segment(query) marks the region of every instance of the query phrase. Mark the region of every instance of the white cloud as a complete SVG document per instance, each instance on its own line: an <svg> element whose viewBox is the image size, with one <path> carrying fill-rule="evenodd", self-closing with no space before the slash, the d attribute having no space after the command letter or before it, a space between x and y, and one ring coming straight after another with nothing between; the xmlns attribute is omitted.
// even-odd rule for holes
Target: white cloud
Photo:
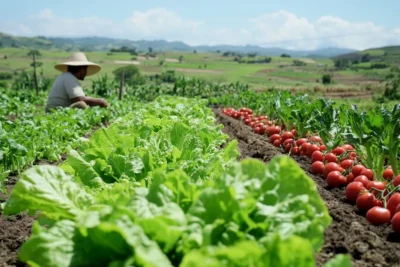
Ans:
<svg viewBox="0 0 400 267"><path fill-rule="evenodd" d="M242 18L241 28L218 27L218 25L210 25L205 22L185 18L165 8L155 8L144 11L135 11L121 23L107 19L95 17L84 17L75 19L58 16L50 9L45 9L23 21L5 22L0 22L0 31L18 35L31 36L35 35L54 36L101 36L123 38L135 40L144 39L152 40L157 39L165 39L171 41L182 41L193 45L210 44L221 44L244 45L248 44L310 50L315 48L335 46L359 49L388 45L400 44L400 26L396 29L385 29L371 22L350 22L338 17L330 16L322 16L315 21L311 21L306 18L284 10L246 19Z"/></svg>

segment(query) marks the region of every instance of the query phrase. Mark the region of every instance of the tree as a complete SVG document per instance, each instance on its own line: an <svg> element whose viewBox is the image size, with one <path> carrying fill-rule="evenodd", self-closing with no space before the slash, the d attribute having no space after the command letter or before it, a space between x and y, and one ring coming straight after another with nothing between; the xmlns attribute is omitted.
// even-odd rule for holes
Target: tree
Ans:
<svg viewBox="0 0 400 267"><path fill-rule="evenodd" d="M192 52L196 54L198 52L195 50Z"/></svg>
<svg viewBox="0 0 400 267"><path fill-rule="evenodd" d="M324 74L322 77L322 83L325 84L331 84L332 82L332 76L329 74Z"/></svg>
<svg viewBox="0 0 400 267"><path fill-rule="evenodd" d="M392 68L390 74L386 76L385 80L384 81L386 82L385 89L382 100L386 98L386 99L393 100L400 100L400 69L398 68Z"/></svg>
<svg viewBox="0 0 400 267"><path fill-rule="evenodd" d="M145 83L145 79L140 73L139 69L134 65L131 65L122 67L119 68L114 70L113 73L115 75L115 79L119 82L121 81L122 72L124 72L124 83L125 83L132 86L144 84Z"/></svg>
<svg viewBox="0 0 400 267"><path fill-rule="evenodd" d="M153 52L153 48L151 47L148 48L148 53L151 54Z"/></svg>
<svg viewBox="0 0 400 267"><path fill-rule="evenodd" d="M183 60L183 56L181 54L179 57L179 62L181 63Z"/></svg>
<svg viewBox="0 0 400 267"><path fill-rule="evenodd" d="M285 58L290 58L292 57L288 54L283 53L283 55L282 53L280 57Z"/></svg>
<svg viewBox="0 0 400 267"><path fill-rule="evenodd" d="M41 56L40 52L37 50L30 50L28 54L28 56L32 56L32 61L31 66L33 67L34 71L33 76L34 74L34 80L37 97L39 94L39 88L37 79L36 68L41 66L43 64L40 62L36 62L36 57Z"/></svg>
<svg viewBox="0 0 400 267"><path fill-rule="evenodd" d="M0 48L3 47L3 44L0 40Z"/></svg>
<svg viewBox="0 0 400 267"><path fill-rule="evenodd" d="M363 54L361 58L361 62L370 62L371 59L369 54L367 53L365 54Z"/></svg>

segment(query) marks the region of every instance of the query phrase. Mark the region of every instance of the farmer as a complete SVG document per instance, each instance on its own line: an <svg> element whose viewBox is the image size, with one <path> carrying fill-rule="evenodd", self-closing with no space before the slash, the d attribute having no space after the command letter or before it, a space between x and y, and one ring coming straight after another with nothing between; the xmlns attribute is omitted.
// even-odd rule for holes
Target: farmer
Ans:
<svg viewBox="0 0 400 267"><path fill-rule="evenodd" d="M50 91L46 106L46 112L48 112L52 109L66 107L85 109L91 106L107 107L109 105L105 99L88 97L85 94L78 80L83 81L85 77L95 74L100 71L101 67L98 65L87 60L85 54L81 52L76 52L71 55L67 62L55 65L55 69L56 69L62 72L56 79Z"/></svg>

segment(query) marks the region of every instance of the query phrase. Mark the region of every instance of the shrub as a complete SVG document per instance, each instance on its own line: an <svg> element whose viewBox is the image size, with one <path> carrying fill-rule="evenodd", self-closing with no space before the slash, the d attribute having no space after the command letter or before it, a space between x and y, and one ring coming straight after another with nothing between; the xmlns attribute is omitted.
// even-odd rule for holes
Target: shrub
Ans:
<svg viewBox="0 0 400 267"><path fill-rule="evenodd" d="M139 70L136 66L132 65L127 66L121 67L113 71L113 73L115 76L115 80L117 80L119 84L120 83L121 77L121 73L124 72L124 83L133 86L137 85L141 85L145 83L145 78L141 75Z"/></svg>
<svg viewBox="0 0 400 267"><path fill-rule="evenodd" d="M0 72L0 80L8 80L12 79L12 74L10 73L4 72Z"/></svg>
<svg viewBox="0 0 400 267"><path fill-rule="evenodd" d="M322 77L322 83L325 84L331 84L332 82L332 76L329 74L324 74Z"/></svg>

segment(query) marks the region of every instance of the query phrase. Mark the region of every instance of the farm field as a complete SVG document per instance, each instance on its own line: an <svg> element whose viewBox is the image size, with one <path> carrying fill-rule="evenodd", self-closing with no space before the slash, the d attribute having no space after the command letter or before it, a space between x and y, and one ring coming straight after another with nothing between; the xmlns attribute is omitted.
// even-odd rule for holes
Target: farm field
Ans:
<svg viewBox="0 0 400 267"><path fill-rule="evenodd" d="M102 74L91 77L84 81L83 85L90 87L91 82L103 75L113 77L112 71L121 66L136 65L144 76L159 74L172 69L178 75L200 78L210 82L217 82L232 83L239 82L249 84L251 88L261 90L271 88L304 90L319 94L323 94L328 91L341 92L349 91L356 95L360 94L370 99L378 89L380 80L388 73L388 69L379 70L375 69L361 68L352 71L346 70L335 70L333 60L324 58L293 58L271 57L271 63L241 64L235 61L235 56L225 56L221 53L165 52L158 52L154 58L143 55L134 56L126 52L85 52L89 59L103 66ZM30 64L31 59L28 55L29 49L17 48L0 48L0 72L12 73L16 71L31 70ZM41 55L37 60L44 64L37 70L47 77L54 79L58 72L52 66L68 57L71 52L48 50L40 50ZM330 73L335 83L330 85L322 85L322 75ZM298 60L305 63L305 66L293 66L293 60ZM349 97L339 94L326 96L329 97ZM261 59L265 57L258 56L254 59ZM180 63L179 57L183 57Z"/></svg>
<svg viewBox="0 0 400 267"><path fill-rule="evenodd" d="M0 266L32 265L43 266L91 266L99 264L131 266L205 266L280 266L292 266L299 263L303 266L396 266L400 261L400 236L396 209L400 209L399 193L400 107L394 103L383 109L376 107L364 112L330 100L292 94L288 91L257 92L242 84L209 84L196 79L184 79L170 85L145 85L125 94L121 101L114 95L107 96L111 104L110 109L62 110L46 116L42 109L46 94L36 97L29 91L14 92L3 89L1 121L1 171L4 191L1 195L0 240ZM361 207L357 200L366 194L372 202ZM52 250L57 244L63 244L62 249ZM381 215L369 211L379 209Z"/></svg>

